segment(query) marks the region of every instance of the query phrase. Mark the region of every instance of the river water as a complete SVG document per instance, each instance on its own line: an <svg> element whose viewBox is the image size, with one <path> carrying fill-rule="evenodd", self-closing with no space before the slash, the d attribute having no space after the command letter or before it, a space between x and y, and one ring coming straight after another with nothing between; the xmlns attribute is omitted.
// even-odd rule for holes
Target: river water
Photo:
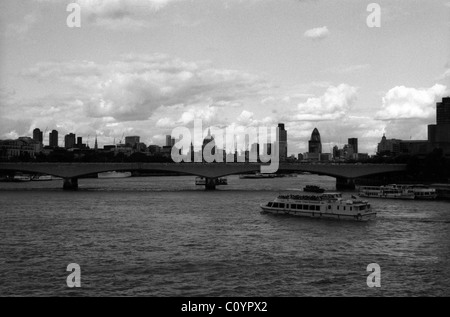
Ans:
<svg viewBox="0 0 450 317"><path fill-rule="evenodd" d="M450 296L450 201L411 201L368 199L378 212L376 221L364 223L264 215L260 213L259 204L267 202L281 193L292 193L307 184L319 185L331 190L335 184L334 178L311 175L300 176L272 179L240 179L236 176L228 177L229 185L212 192L204 191L202 187L194 185L194 177L158 177L115 179L84 179L79 181L80 190L76 192L62 192L62 181L18 183L0 183L0 296L275 296ZM67 265L75 262L81 266L81 288L67 288ZM367 265L377 263L381 268L381 288L367 287Z"/></svg>

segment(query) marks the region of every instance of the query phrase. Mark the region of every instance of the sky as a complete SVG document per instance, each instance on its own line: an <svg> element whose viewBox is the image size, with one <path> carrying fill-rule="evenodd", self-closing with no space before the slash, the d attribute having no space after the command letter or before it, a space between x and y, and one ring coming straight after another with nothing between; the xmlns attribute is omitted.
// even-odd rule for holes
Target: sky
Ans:
<svg viewBox="0 0 450 317"><path fill-rule="evenodd" d="M450 0L385 0L376 2L381 8L380 27L368 27L367 20L370 13L367 8L372 1L354 0L127 0L1 0L0 8L0 139L12 139L21 136L31 136L34 127L46 131L43 144L48 144L48 132L58 129L61 145L65 134L74 132L93 146L96 135L100 146L122 141L124 136L139 135L143 143L164 145L166 136L176 127L184 126L192 129L194 120L201 119L204 126L233 127L238 130L247 127L269 127L284 123L288 132L288 155L307 152L309 139L315 126L320 131L324 152L331 152L334 145L343 146L349 138L359 138L359 152L373 154L384 133L389 138L426 140L427 124L435 124L435 105L442 97L450 95ZM69 28L67 5L75 2L81 9L80 27Z"/></svg>

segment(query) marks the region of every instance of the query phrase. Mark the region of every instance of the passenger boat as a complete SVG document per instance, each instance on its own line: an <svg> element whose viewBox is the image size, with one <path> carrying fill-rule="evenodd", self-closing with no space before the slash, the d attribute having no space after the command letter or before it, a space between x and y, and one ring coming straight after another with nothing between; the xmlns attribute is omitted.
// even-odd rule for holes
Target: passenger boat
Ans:
<svg viewBox="0 0 450 317"><path fill-rule="evenodd" d="M35 175L30 179L33 181L52 181L53 179L53 177L49 175Z"/></svg>
<svg viewBox="0 0 450 317"><path fill-rule="evenodd" d="M366 221L376 218L376 212L372 209L370 204L366 201L355 199L344 200L341 193L324 193L320 194L281 195L279 195L275 200L261 205L262 213L268 213L273 214L299 216L315 218L325 218L343 220Z"/></svg>
<svg viewBox="0 0 450 317"><path fill-rule="evenodd" d="M257 173L253 174L243 174L238 177L241 179L257 179L270 178L274 178L277 176L274 174L270 174Z"/></svg>
<svg viewBox="0 0 450 317"><path fill-rule="evenodd" d="M215 185L227 185L227 178L223 177L224 178L219 178L215 179ZM196 185L206 185L206 178L202 177L196 177L195 182Z"/></svg>
<svg viewBox="0 0 450 317"><path fill-rule="evenodd" d="M132 173L130 172L122 172L110 171L112 172L108 172L98 173L98 178L101 179L120 178L127 178L132 176Z"/></svg>
<svg viewBox="0 0 450 317"><path fill-rule="evenodd" d="M324 193L325 191L326 190L318 186L312 185L307 185L304 187L304 191L307 192L320 193Z"/></svg>
<svg viewBox="0 0 450 317"><path fill-rule="evenodd" d="M15 175L13 179L14 182L27 182L31 181L31 177L28 175Z"/></svg>
<svg viewBox="0 0 450 317"><path fill-rule="evenodd" d="M432 184L431 186L436 190L438 200L439 199L443 199L450 200L450 184Z"/></svg>
<svg viewBox="0 0 450 317"><path fill-rule="evenodd" d="M414 195L415 199L420 200L433 200L437 198L437 193L436 189L420 184L406 185L398 185L395 184L391 185L387 185L396 188L407 190L414 193Z"/></svg>
<svg viewBox="0 0 450 317"><path fill-rule="evenodd" d="M409 188L403 188L399 186L395 185L388 185L384 186L363 186L359 188L359 196L373 198L378 198L399 199L415 199L415 195L413 191Z"/></svg>

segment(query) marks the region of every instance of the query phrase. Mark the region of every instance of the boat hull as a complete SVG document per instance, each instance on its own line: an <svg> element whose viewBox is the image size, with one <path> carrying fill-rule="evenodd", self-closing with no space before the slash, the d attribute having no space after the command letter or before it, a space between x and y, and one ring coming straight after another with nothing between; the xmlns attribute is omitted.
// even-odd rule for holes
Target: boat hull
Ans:
<svg viewBox="0 0 450 317"><path fill-rule="evenodd" d="M263 214L284 215L313 218L326 219L343 220L352 221L365 222L376 219L376 212L372 212L356 214L334 213L323 212L313 211L304 211L285 209L269 207L264 204L260 205Z"/></svg>

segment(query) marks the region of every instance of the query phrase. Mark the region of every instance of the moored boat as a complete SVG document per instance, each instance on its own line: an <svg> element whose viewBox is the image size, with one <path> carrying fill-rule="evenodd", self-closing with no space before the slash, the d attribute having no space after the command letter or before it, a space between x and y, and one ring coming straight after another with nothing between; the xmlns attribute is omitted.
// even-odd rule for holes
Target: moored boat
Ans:
<svg viewBox="0 0 450 317"><path fill-rule="evenodd" d="M243 174L238 177L241 179L261 179L270 178L274 178L277 176L274 174L270 174L257 173L253 174Z"/></svg>
<svg viewBox="0 0 450 317"><path fill-rule="evenodd" d="M216 178L215 181L215 185L228 185L227 178L223 177L224 178ZM202 177L196 177L195 182L196 185L206 185L206 178Z"/></svg>
<svg viewBox="0 0 450 317"><path fill-rule="evenodd" d="M52 181L53 179L53 177L49 175L35 175L30 179L33 181Z"/></svg>
<svg viewBox="0 0 450 317"><path fill-rule="evenodd" d="M407 188L402 188L396 185L387 185L385 186L363 186L359 188L359 196L363 197L376 198L399 199L415 199L415 194L411 189Z"/></svg>
<svg viewBox="0 0 450 317"><path fill-rule="evenodd" d="M341 193L324 193L320 194L283 195L280 195L273 201L260 205L263 213L309 217L314 218L323 218L343 220L366 221L376 218L376 213L368 202L358 199L352 199L344 200Z"/></svg>
<svg viewBox="0 0 450 317"><path fill-rule="evenodd" d="M415 199L420 200L433 200L437 198L437 194L436 189L420 184L406 185L397 185L393 184L395 185L389 185L392 187L407 190L414 193L414 195Z"/></svg>
<svg viewBox="0 0 450 317"><path fill-rule="evenodd" d="M15 175L13 179L14 182L27 182L31 181L31 177L28 175Z"/></svg>
<svg viewBox="0 0 450 317"><path fill-rule="evenodd" d="M112 171L108 172L98 173L98 178L101 179L120 178L127 178L132 176L132 173L130 172L121 172Z"/></svg>

